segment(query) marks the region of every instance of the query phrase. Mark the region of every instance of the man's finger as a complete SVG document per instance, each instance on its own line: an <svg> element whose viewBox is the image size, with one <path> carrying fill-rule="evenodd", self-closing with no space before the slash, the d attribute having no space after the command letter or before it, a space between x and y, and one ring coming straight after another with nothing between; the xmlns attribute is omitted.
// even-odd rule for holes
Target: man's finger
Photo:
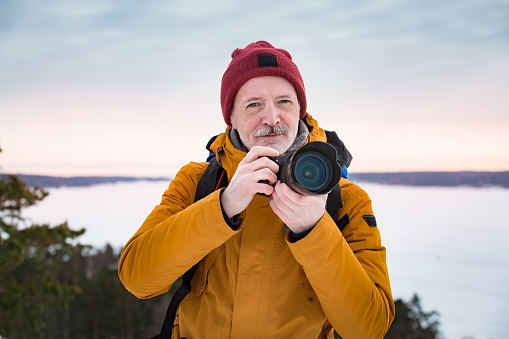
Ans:
<svg viewBox="0 0 509 339"><path fill-rule="evenodd" d="M286 196L282 190L282 184L279 180L275 185L274 189L273 198L275 203L278 207L284 214L288 215L293 212L292 205L292 201Z"/></svg>
<svg viewBox="0 0 509 339"><path fill-rule="evenodd" d="M255 179L259 184L262 180L267 182L261 182L270 185L272 185L277 182L277 176L271 169L267 168L263 168L255 172Z"/></svg>
<svg viewBox="0 0 509 339"><path fill-rule="evenodd" d="M302 200L304 196L292 190L287 184L283 183L281 183L280 187L283 203L284 201L287 205L288 204L292 203L298 205L302 205Z"/></svg>
<svg viewBox="0 0 509 339"><path fill-rule="evenodd" d="M274 157L279 155L278 151L272 148L263 146L254 146L247 154L243 160L243 162L245 162L249 163L254 161L263 156Z"/></svg>

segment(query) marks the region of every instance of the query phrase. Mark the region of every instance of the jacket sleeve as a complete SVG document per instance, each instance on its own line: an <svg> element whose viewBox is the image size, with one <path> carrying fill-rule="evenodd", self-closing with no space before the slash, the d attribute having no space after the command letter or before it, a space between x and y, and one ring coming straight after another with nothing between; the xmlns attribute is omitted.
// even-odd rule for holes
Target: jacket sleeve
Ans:
<svg viewBox="0 0 509 339"><path fill-rule="evenodd" d="M206 167L204 163L190 163L180 170L163 195L161 204L156 206L143 223L139 229L123 248L119 262L118 273L121 281L128 290L139 298L149 298L168 291L173 282L212 250L220 245L242 228L233 231L226 223L222 214L219 196L219 190L194 203L197 184Z"/></svg>
<svg viewBox="0 0 509 339"><path fill-rule="evenodd" d="M381 241L378 227L370 226L364 218L365 215L373 215L370 199L365 191L348 181L341 179L343 207L340 213L340 218L347 213L351 222L340 232L335 223L327 213L306 237L293 243L287 238L288 244L297 261L302 265L307 277L318 296L325 314L336 331L344 338L383 338L395 316L395 311L386 263L386 253Z"/></svg>

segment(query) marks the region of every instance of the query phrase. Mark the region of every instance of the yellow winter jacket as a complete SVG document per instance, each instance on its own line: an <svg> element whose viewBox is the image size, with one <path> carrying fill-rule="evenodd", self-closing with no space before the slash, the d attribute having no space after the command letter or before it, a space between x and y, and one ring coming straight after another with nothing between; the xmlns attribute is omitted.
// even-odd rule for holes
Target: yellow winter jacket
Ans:
<svg viewBox="0 0 509 339"><path fill-rule="evenodd" d="M373 215L370 198L360 187L343 178L340 182L343 207L338 218L348 214L350 222L341 232L327 212L309 234L300 240L292 243L283 223L270 208L268 198L257 195L242 214L240 226L234 230L225 223L220 204L221 189L194 203L196 186L208 163L190 163L180 170L164 194L160 205L156 206L122 251L119 266L119 277L127 289L139 298L149 298L168 291L173 282L196 263L202 261L193 278L191 291L180 304L172 335L176 338L333 338L333 327L344 339L357 338L383 338L394 317L394 308L385 256L378 228L369 226L362 216ZM228 136L229 128L212 145L213 150L223 147L224 151L221 160L230 181L245 153L234 148ZM309 114L306 121L312 128L307 141L326 141L325 133Z"/></svg>

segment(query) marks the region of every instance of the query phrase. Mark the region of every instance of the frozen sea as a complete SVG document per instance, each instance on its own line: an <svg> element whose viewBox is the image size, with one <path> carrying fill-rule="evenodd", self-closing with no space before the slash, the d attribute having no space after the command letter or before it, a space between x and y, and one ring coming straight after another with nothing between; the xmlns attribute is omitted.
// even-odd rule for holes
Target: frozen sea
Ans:
<svg viewBox="0 0 509 339"><path fill-rule="evenodd" d="M447 188L394 186L360 183L372 198L373 206L384 244L387 248L387 259L394 298L408 300L415 293L419 294L424 311L436 310L440 313L441 331L447 339L500 339L509 338L509 190L498 188ZM83 227L87 230L80 242L100 247L108 243L119 249L132 236L155 205L159 203L168 182L161 181L155 182L139 181L130 183L105 184L88 187L49 189L50 195L38 205L27 210L25 215L35 222L56 224L67 220L71 228L76 229Z"/></svg>

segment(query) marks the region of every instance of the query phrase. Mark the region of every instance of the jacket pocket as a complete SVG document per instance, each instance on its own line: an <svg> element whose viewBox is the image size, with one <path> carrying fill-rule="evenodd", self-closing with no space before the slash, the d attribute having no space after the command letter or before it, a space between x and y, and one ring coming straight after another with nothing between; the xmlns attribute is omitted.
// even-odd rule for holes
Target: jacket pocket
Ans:
<svg viewBox="0 0 509 339"><path fill-rule="evenodd" d="M300 264L299 267L299 271L300 277L302 282L301 285L303 288L304 293L309 296L309 298L316 299L317 299L317 295L309 281L302 266Z"/></svg>

